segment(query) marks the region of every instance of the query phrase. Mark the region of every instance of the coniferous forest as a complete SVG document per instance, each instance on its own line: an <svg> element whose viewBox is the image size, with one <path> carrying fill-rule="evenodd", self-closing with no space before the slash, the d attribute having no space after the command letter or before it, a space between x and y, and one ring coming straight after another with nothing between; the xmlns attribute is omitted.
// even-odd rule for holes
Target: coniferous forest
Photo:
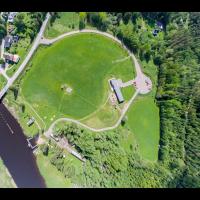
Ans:
<svg viewBox="0 0 200 200"><path fill-rule="evenodd" d="M135 152L133 153L125 152L120 142L122 129L106 132L102 134L83 130L73 124L57 129L57 134L66 136L68 140L87 160L84 167L84 180L65 167L61 151L55 148L51 153L51 164L55 165L66 177L70 177L73 181L87 187L150 187L191 188L200 188L200 12L88 12L79 12L79 29L87 28L87 26L94 27L99 30L108 32L119 38L139 59L147 65L152 62L156 65L158 72L155 101L159 108L160 120L160 135L158 155L158 161L150 163L144 160ZM23 21L25 14L19 15L15 23L15 30L19 32L23 38L27 34L33 39L38 30L45 13L29 13L30 16L25 24ZM6 31L4 22L0 20L0 39L6 35ZM155 32L152 35L152 30L156 22L162 24L162 30L156 27L161 34ZM53 23L59 15L59 13L53 12L50 24ZM42 146L42 150L44 155L48 154L48 146ZM32 29L34 24L37 30Z"/></svg>
<svg viewBox="0 0 200 200"><path fill-rule="evenodd" d="M160 110L160 135L158 159L157 163L151 165L143 162L139 156L135 154L128 155L124 153L119 144L120 130L116 131L115 134L108 133L103 136L99 133L94 136L90 133L81 134L75 126L67 126L64 130L60 130L59 134L64 134L89 161L86 166L85 174L87 185L91 186L104 187L170 187L175 188L194 187L200 187L200 102L200 13L191 12L135 12L117 13L113 12L109 13L80 13L80 28L84 28L88 24L102 31L109 31L122 40L125 45L139 57L141 61L149 62L151 59L158 68L158 82L155 100ZM147 30L153 26L156 21L163 25L163 37L157 37ZM103 162L104 169L101 168Z"/></svg>

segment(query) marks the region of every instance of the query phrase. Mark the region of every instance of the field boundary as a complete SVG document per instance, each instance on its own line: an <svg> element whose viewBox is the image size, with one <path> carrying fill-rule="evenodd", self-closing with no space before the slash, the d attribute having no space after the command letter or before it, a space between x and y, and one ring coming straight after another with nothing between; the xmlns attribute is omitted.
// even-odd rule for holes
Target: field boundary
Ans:
<svg viewBox="0 0 200 200"><path fill-rule="evenodd" d="M145 94L149 92L150 92L151 88L147 87L146 82L148 79L150 86L151 84L151 80L147 77L144 75L138 62L136 58L132 52L116 37L109 33L91 29L82 29L84 30L73 31L65 33L57 37L52 39L45 39L42 31L42 37L40 38L39 39L38 43L41 44L46 45L50 45L59 40L63 39L64 37L82 33L89 33L102 35L111 39L120 45L125 50L126 50L129 56L126 59L130 57L133 63L133 67L134 67L136 72L136 76L135 80L137 84L136 91L133 95L132 97L123 109L120 117L116 124L114 126L105 128L99 129L92 128L82 123L78 120L76 120L69 118L61 118L54 121L46 132L46 136L47 135L52 131L53 127L57 122L62 121L66 121L73 122L79 125L91 130L95 132L98 132L110 130L116 128L120 123L126 112L131 104L138 94ZM43 120L42 121L45 125L46 129L46 125ZM37 112L34 111L37 115L38 116ZM39 118L41 119L40 115ZM47 24L47 19L46 22Z"/></svg>
<svg viewBox="0 0 200 200"><path fill-rule="evenodd" d="M122 119L126 113L128 109L134 100L137 96L139 92L139 90L136 90L136 91L130 101L127 103L122 111L122 113L116 124L110 127L100 128L102 129L96 129L88 126L84 124L77 120L69 118L62 118L58 119L52 123L52 124L48 130L44 133L45 135L45 136L49 137L50 135L53 131L54 126L59 122L63 121L75 123L76 124L90 130L94 132L101 132L115 129L116 128L120 125Z"/></svg>
<svg viewBox="0 0 200 200"><path fill-rule="evenodd" d="M116 124L111 127L108 127L100 129L96 129L88 126L82 123L78 120L76 120L69 118L62 118L58 119L52 123L50 127L45 133L46 136L50 136L48 135L52 133L54 125L57 123L61 121L66 121L75 123L83 127L95 132L100 132L110 130L117 128L128 109L137 95L138 94L146 94L150 91L146 84L146 80L150 81L150 85L151 83L150 79L144 75L138 62L136 58L132 52L117 38L114 36L112 34L96 30L84 29L83 30L73 31L65 33L53 39L47 39L43 37L40 41L41 44L46 45L50 45L68 36L69 36L82 33L89 33L98 34L102 35L111 39L122 46L128 53L129 57L132 59L133 65L135 68L136 73L136 77L135 79L137 83L138 87L137 86L136 91L129 102L126 105L122 111L121 115Z"/></svg>
<svg viewBox="0 0 200 200"><path fill-rule="evenodd" d="M26 105L28 105L31 110L32 110L42 123L44 127L44 131L46 128L46 124L39 114L37 112L29 103L29 102L26 101L25 98L21 92L22 100ZM37 125L39 126L40 130L42 130L39 124L38 123L37 121Z"/></svg>

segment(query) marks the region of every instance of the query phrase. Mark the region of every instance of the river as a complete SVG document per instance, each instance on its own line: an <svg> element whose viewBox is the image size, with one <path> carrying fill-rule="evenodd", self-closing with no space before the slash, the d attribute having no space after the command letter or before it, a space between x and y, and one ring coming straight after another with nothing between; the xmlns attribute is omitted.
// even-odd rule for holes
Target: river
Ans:
<svg viewBox="0 0 200 200"><path fill-rule="evenodd" d="M39 170L37 166L36 159L32 151L29 147L25 136L20 126L16 120L2 103L0 103L0 156L8 170L15 182L18 188L46 188L45 182L43 178L40 174Z"/></svg>

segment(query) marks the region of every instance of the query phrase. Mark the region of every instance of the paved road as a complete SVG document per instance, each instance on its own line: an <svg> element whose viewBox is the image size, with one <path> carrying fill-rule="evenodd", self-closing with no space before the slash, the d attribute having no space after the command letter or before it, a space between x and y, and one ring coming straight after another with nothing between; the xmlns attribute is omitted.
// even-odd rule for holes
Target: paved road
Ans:
<svg viewBox="0 0 200 200"><path fill-rule="evenodd" d="M10 79L7 75L5 71L5 70L0 67L0 74L2 74L7 80L8 81Z"/></svg>
<svg viewBox="0 0 200 200"><path fill-rule="evenodd" d="M122 112L121 115L116 124L110 127L109 127L98 129L93 128L86 125L77 120L76 120L69 118L61 118L55 121L45 133L45 134L48 138L53 131L53 127L59 122L64 121L76 123L78 125L90 130L94 132L101 132L111 130L117 128L120 124L122 119L125 115L129 107L132 103L138 94L140 92L137 90L131 99L125 106L125 107Z"/></svg>
<svg viewBox="0 0 200 200"><path fill-rule="evenodd" d="M41 39L41 44L49 45L64 38L65 37L77 34L84 33L94 33L102 35L107 37L110 38L118 43L127 51L133 62L135 66L136 75L135 82L136 80L137 89L139 89L139 93L142 94L144 94L149 93L152 87L152 83L150 79L146 76L143 73L141 69L140 65L137 60L135 56L120 40L114 36L108 33L96 30L87 29L83 29L83 30L72 31L67 33L65 33L53 39L47 39L45 38ZM148 81L148 86L147 84Z"/></svg>
<svg viewBox="0 0 200 200"><path fill-rule="evenodd" d="M80 122L80 121L68 118L61 118L57 120L51 125L49 129L45 134L48 136L52 133L53 128L55 125L57 123L61 121L66 121L75 123L79 125L92 131L97 132L105 131L114 129L120 125L122 119L135 98L139 93L141 94L145 94L149 92L152 86L151 80L147 77L144 75L138 62L136 58L133 53L128 50L127 48L119 39L108 33L99 31L97 30L84 29L82 30L72 31L61 35L56 38L52 39L47 39L45 38L41 39L41 44L48 45L50 45L57 41L58 41L64 38L65 37L70 36L75 34L84 33L94 33L98 34L103 35L110 38L120 44L128 53L130 57L131 57L135 67L136 73L136 77L135 79L137 87L137 90L131 99L125 106L125 107L122 111L122 113L119 119L115 125L111 127L108 127L100 129L96 129L88 126ZM147 80L150 86L149 87L146 83Z"/></svg>
<svg viewBox="0 0 200 200"><path fill-rule="evenodd" d="M31 48L31 49L21 65L20 66L16 72L8 81L5 87L1 90L0 95L0 100L3 97L9 88L14 82L18 77L24 69L32 56L35 51L40 43L40 41L42 37L46 26L50 16L50 14L48 13L45 20L44 21L36 38L32 47Z"/></svg>
<svg viewBox="0 0 200 200"><path fill-rule="evenodd" d="M88 125L83 124L79 121L68 118L62 118L57 120L51 125L49 129L46 133L47 137L51 133L52 129L57 122L60 121L68 121L73 122L79 125L89 129L95 132L105 131L113 129L117 127L121 122L121 120L124 116L129 107L139 92L140 93L144 94L150 91L148 90L147 92L147 89L145 81L147 77L143 74L139 64L133 53L129 51L126 47L119 39L108 33L95 30L85 29L76 31L72 31L61 35L56 38L52 39L49 39L43 38L43 33L44 31L50 16L50 14L48 13L44 22L43 23L39 33L38 34L30 51L25 59L18 69L16 73L14 74L12 78L9 79L7 84L0 93L0 100L9 88L17 78L24 69L26 65L30 59L40 43L43 44L49 45L67 36L68 36L80 33L94 33L98 34L103 35L110 38L118 43L128 52L132 59L133 60L136 71L137 76L136 77L137 87L138 85L137 90L131 99L125 106L119 119L115 125L111 127L108 127L100 129L96 129L86 126Z"/></svg>

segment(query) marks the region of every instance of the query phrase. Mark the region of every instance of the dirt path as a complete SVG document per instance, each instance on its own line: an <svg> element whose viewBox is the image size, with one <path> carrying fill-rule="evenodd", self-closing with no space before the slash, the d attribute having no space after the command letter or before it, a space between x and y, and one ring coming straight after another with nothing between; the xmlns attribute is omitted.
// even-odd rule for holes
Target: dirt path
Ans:
<svg viewBox="0 0 200 200"><path fill-rule="evenodd" d="M50 45L68 36L69 36L82 33L94 33L102 35L106 37L110 38L119 44L128 52L130 58L131 57L132 59L135 67L136 75L135 81L136 83L136 87L139 91L140 94L147 94L152 88L152 83L150 79L146 76L143 73L140 65L137 60L135 56L120 40L114 36L109 33L104 32L97 30L88 29L85 29L81 30L73 31L66 33L65 33L53 39L47 39L43 37L42 38L40 41L40 43L46 45Z"/></svg>
<svg viewBox="0 0 200 200"><path fill-rule="evenodd" d="M125 106L119 119L115 125L111 127L108 127L100 129L96 129L86 126L88 125L83 124L77 120L75 120L68 118L62 118L55 121L50 127L46 134L47 136L51 132L55 124L60 121L68 121L73 122L79 125L96 132L104 131L113 129L117 127L121 122L121 120L137 95L138 94L144 94L148 93L151 89L152 84L150 79L143 74L139 64L133 53L128 50L127 48L119 39L108 33L96 30L85 29L76 31L72 31L61 35L56 38L52 39L47 39L43 37L43 34L49 18L50 18L50 14L48 13L44 22L41 28L29 53L15 74L10 78L9 79L7 84L0 93L0 99L6 93L8 89L13 83L17 78L19 75L23 70L37 48L39 44L49 45L65 37L70 36L75 34L86 33L94 33L102 35L112 39L114 41L118 43L127 51L129 55L132 59L136 70L136 76L135 80L137 89L135 93L131 99Z"/></svg>
<svg viewBox="0 0 200 200"><path fill-rule="evenodd" d="M53 134L53 129L55 125L59 122L63 121L75 123L78 125L90 130L94 132L101 132L111 130L117 128L120 124L122 119L125 115L129 107L132 103L138 94L140 92L137 90L129 102L127 103L122 111L121 115L116 124L110 127L100 128L102 129L96 129L88 126L80 122L80 121L69 118L62 118L58 119L55 121L53 123L48 130L48 131L45 132L45 136L49 137L52 132Z"/></svg>
<svg viewBox="0 0 200 200"><path fill-rule="evenodd" d="M96 132L100 132L114 129L120 125L122 119L126 113L128 109L138 94L144 94L149 93L152 87L152 83L150 79L146 76L144 75L138 62L135 56L134 55L119 39L108 33L96 30L84 29L83 30L73 31L63 34L53 39L47 39L43 37L40 41L40 43L46 45L50 45L57 41L58 41L68 36L69 36L82 33L94 33L102 35L112 39L113 40L118 43L127 51L129 55L128 57L131 57L133 61L135 68L136 73L136 77L134 80L136 83L136 89L137 89L135 93L131 99L125 106L119 119L115 125L114 126L98 129L93 128L86 125L77 120L76 120L69 118L61 118L57 120L51 125L49 129L45 134L48 136L51 134L56 123L63 121L72 122L77 124L92 131ZM131 80L130 84L133 81Z"/></svg>

